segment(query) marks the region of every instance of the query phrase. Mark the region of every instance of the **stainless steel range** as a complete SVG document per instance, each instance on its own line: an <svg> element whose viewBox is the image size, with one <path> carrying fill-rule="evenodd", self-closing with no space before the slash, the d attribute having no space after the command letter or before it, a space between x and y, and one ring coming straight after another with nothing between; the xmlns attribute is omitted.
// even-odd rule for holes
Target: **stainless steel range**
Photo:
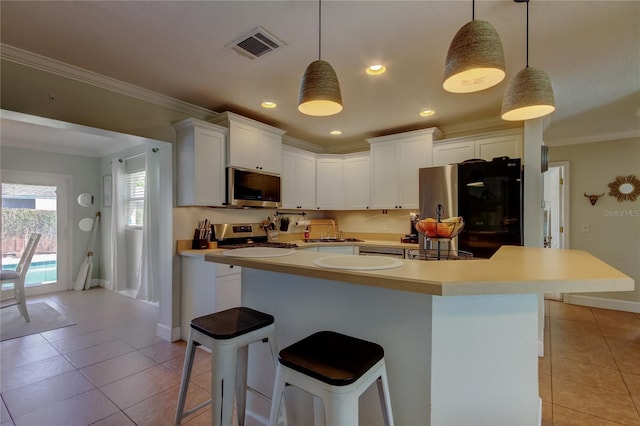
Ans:
<svg viewBox="0 0 640 426"><path fill-rule="evenodd" d="M219 248L233 249L237 248L254 247L296 248L298 247L296 244L273 241L268 241L268 236L267 231L261 223L246 223L242 224L215 224L212 226L213 230L213 235L217 243Z"/></svg>

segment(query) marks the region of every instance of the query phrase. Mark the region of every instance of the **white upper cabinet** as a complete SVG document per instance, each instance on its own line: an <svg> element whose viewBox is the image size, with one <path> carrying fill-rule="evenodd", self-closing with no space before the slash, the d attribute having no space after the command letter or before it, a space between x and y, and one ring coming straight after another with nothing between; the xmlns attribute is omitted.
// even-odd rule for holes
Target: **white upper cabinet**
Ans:
<svg viewBox="0 0 640 426"><path fill-rule="evenodd" d="M316 161L316 199L317 209L326 210L340 210L344 209L344 178L343 165L344 161L342 156L329 155L325 156L319 155Z"/></svg>
<svg viewBox="0 0 640 426"><path fill-rule="evenodd" d="M507 156L511 158L521 158L523 151L523 140L522 129L490 133L460 138L455 138L442 140L433 145L433 165L437 166L460 162L471 159L481 159L489 161L497 157Z"/></svg>
<svg viewBox="0 0 640 426"><path fill-rule="evenodd" d="M281 175L282 195L282 208L289 209L314 209L316 206L316 159L314 154L300 150L289 148L282 149L282 171Z"/></svg>
<svg viewBox="0 0 640 426"><path fill-rule="evenodd" d="M344 208L347 210L362 210L369 209L370 205L370 156L369 152L360 153L345 155L343 165L344 187Z"/></svg>
<svg viewBox="0 0 640 426"><path fill-rule="evenodd" d="M186 119L173 125L176 131L177 139L177 206L222 206L225 202L225 152L227 129L223 127L194 119Z"/></svg>
<svg viewBox="0 0 640 426"><path fill-rule="evenodd" d="M418 172L419 168L432 166L433 141L440 137L440 131L435 128L420 130L370 139L366 140L371 144L371 169L370 173L371 193L371 207L377 209L418 209Z"/></svg>
<svg viewBox="0 0 640 426"><path fill-rule="evenodd" d="M212 119L213 123L228 127L229 131L229 140L227 158L227 166L258 170L278 174L282 173L282 136L284 131L230 112L224 112Z"/></svg>

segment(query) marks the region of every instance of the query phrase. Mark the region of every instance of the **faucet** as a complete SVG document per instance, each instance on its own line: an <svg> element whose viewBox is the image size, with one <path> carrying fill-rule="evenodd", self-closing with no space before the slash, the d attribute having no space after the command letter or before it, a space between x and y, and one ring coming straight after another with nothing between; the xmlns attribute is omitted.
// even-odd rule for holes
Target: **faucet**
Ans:
<svg viewBox="0 0 640 426"><path fill-rule="evenodd" d="M330 227L333 229L333 238L335 238L337 237L337 233L335 221L331 219L327 225L327 235L326 239L330 239L331 238ZM322 234L321 235L321 239L323 239Z"/></svg>

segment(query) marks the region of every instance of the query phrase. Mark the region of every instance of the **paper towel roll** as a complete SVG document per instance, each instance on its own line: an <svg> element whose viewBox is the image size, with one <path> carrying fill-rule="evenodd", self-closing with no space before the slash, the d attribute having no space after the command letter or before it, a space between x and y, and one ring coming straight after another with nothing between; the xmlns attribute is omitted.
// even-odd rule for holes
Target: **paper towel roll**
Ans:
<svg viewBox="0 0 640 426"><path fill-rule="evenodd" d="M310 225L310 221L308 220L305 220L301 221L296 221L295 224L297 226L308 226Z"/></svg>

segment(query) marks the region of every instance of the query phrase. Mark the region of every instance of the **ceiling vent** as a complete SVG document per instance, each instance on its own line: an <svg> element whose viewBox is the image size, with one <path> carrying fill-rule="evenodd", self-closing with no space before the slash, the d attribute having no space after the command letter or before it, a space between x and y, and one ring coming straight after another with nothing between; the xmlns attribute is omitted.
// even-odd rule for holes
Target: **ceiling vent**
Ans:
<svg viewBox="0 0 640 426"><path fill-rule="evenodd" d="M282 47L286 46L286 44L262 28L258 27L253 30L240 37L234 41L226 45L225 47L234 51L252 60L260 57L276 50Z"/></svg>

